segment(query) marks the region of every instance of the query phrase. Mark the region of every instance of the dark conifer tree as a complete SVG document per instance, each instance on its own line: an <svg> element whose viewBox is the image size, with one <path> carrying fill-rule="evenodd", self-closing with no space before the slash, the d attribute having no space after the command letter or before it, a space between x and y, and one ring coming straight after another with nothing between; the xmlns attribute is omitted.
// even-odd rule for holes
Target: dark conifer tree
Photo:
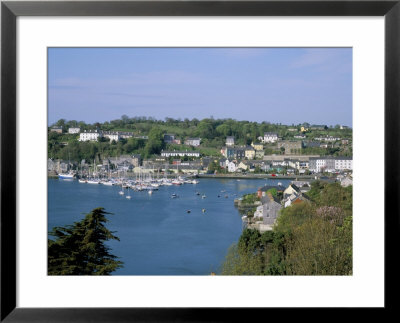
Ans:
<svg viewBox="0 0 400 323"><path fill-rule="evenodd" d="M110 248L103 243L109 240L120 240L113 233L106 228L104 224L108 222L106 215L111 213L104 211L104 208L99 207L94 209L82 220L66 227L55 227L50 233L55 239L48 239L48 275L108 275L117 269L122 267L122 262L117 260L116 256L110 254Z"/></svg>

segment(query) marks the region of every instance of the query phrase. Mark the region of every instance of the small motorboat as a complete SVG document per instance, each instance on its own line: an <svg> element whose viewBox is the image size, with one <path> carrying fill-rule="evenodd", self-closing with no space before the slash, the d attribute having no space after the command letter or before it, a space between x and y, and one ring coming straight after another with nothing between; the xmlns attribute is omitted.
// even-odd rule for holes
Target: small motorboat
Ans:
<svg viewBox="0 0 400 323"><path fill-rule="evenodd" d="M205 213L206 211L205 207L204 209L203 207L202 212Z"/></svg>
<svg viewBox="0 0 400 323"><path fill-rule="evenodd" d="M176 198L179 196L177 194L173 193L171 196L171 198Z"/></svg>

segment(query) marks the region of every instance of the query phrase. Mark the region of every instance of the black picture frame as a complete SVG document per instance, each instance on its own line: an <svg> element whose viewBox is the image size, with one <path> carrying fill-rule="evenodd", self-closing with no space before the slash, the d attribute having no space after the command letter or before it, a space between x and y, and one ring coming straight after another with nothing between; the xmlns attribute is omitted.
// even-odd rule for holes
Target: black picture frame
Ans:
<svg viewBox="0 0 400 323"><path fill-rule="evenodd" d="M350 1L318 0L310 1L262 0L260 1L89 1L67 2L47 1L43 2L5 1L1 2L1 242L1 318L1 322L136 322L229 321L235 321L239 318L238 313L251 314L254 320L261 314L265 314L262 309L194 308L22 308L16 307L17 292L16 279L17 266L16 261L16 136L17 132L16 115L16 20L18 16L385 16L385 179L385 310L396 309L395 296L391 296L391 292L398 285L399 279L393 259L398 257L396 238L399 232L399 156L400 64L400 0L362 0Z"/></svg>

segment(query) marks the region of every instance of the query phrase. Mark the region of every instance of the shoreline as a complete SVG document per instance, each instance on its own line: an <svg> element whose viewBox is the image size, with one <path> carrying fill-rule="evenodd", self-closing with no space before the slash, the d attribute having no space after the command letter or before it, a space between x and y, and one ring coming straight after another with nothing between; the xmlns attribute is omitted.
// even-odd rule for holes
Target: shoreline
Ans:
<svg viewBox="0 0 400 323"><path fill-rule="evenodd" d="M266 174L249 174L245 175L235 174L198 174L193 176L191 176L195 178L210 179L222 178L233 179L273 179L302 180L314 180L316 176L307 175L289 176L279 175L273 176ZM56 175L48 174L48 179L58 179L58 175ZM175 175L171 176L167 176L167 178L174 178L177 176ZM132 176L127 176L130 177L134 177Z"/></svg>
<svg viewBox="0 0 400 323"><path fill-rule="evenodd" d="M272 176L269 174L248 174L244 175L238 174L198 174L197 177L200 178L222 178L243 179L294 179L313 180L315 179L315 175L299 175L295 176L289 175L291 176L280 175Z"/></svg>

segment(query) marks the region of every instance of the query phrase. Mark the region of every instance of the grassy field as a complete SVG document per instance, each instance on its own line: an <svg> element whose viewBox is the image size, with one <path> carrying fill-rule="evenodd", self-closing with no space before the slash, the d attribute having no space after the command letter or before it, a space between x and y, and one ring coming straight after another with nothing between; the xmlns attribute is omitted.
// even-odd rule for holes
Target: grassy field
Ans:
<svg viewBox="0 0 400 323"><path fill-rule="evenodd" d="M201 154L205 155L206 156L222 156L219 149L210 147L198 147Z"/></svg>

